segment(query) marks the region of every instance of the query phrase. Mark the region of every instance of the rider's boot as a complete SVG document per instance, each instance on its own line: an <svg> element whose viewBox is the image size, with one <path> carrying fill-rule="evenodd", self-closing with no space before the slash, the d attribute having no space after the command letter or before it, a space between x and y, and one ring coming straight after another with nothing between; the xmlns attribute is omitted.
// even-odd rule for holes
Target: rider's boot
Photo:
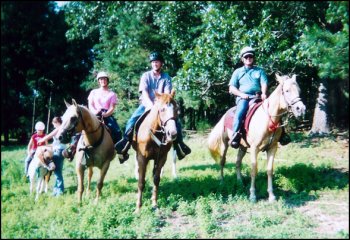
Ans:
<svg viewBox="0 0 350 240"><path fill-rule="evenodd" d="M114 147L117 152L120 156L119 155L119 160L121 164L125 162L129 157L128 150L129 150L131 146L131 141L128 139L131 139L133 130L133 128L132 128L125 134L121 140L114 145Z"/></svg>
<svg viewBox="0 0 350 240"><path fill-rule="evenodd" d="M184 142L180 142L174 141L174 148L176 152L178 159L181 160L187 155L191 153L191 150Z"/></svg>
<svg viewBox="0 0 350 240"><path fill-rule="evenodd" d="M279 141L281 145L286 145L290 143L291 141L291 139L289 135L285 132L285 128L283 126L282 129L282 133L280 138Z"/></svg>
<svg viewBox="0 0 350 240"><path fill-rule="evenodd" d="M74 135L74 139L72 144L64 150L62 152L62 156L66 158L70 161L72 161L76 152L77 145L80 137L80 135L76 135L75 137Z"/></svg>
<svg viewBox="0 0 350 240"><path fill-rule="evenodd" d="M241 134L238 132L234 132L232 136L232 141L231 139L230 145L231 147L237 149L239 147L241 138Z"/></svg>

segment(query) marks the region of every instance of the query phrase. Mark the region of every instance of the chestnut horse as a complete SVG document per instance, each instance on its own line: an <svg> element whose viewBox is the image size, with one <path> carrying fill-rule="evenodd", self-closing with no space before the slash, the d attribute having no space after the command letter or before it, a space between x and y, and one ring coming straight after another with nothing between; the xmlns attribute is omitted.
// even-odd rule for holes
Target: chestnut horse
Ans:
<svg viewBox="0 0 350 240"><path fill-rule="evenodd" d="M93 173L93 167L98 167L100 170L100 177L97 184L97 191L95 203L97 203L101 193L105 176L110 165L110 161L113 160L116 154L111 136L107 131L106 126L101 122L98 119L87 107L77 104L73 98L71 105L65 101L67 109L62 118L62 123L58 133L59 140L63 143L68 143L74 133L82 132L77 147L77 151L75 155L76 163L76 171L78 179L78 187L77 191L78 197L78 201L81 202L84 189L84 183L83 185L85 167L88 167L88 176L87 195L90 192L91 180Z"/></svg>
<svg viewBox="0 0 350 240"><path fill-rule="evenodd" d="M257 173L257 158L259 151L267 151L267 168L269 201L272 202L276 199L273 190L273 186L272 182L274 158L277 150L278 143L282 130L279 124L282 116L290 111L298 118L304 115L306 108L300 97L300 89L296 80L296 74L291 77L285 76L280 76L276 74L276 78L279 84L271 94L257 109L251 119L249 126L249 130L247 133L246 142L242 137L236 160L236 171L237 179L241 184L241 163L243 158L246 153L247 148L250 148L251 166L251 175L250 200L256 202L255 187L255 180ZM223 181L223 170L226 160L226 155L229 145L229 141L233 131L229 129L225 129L224 125L226 113L212 130L208 138L208 145L211 155L216 161L220 163L221 169L221 181Z"/></svg>
<svg viewBox="0 0 350 240"><path fill-rule="evenodd" d="M177 132L175 120L177 116L177 105L174 99L175 92L173 90L170 94L159 94L155 92L156 97L154 104L150 110L150 111L141 124L132 142L132 146L136 153L138 169L138 190L135 214L139 212L142 205L142 195L145 185L145 178L146 170L149 160L154 160L153 175L153 183L154 183L152 195L152 204L153 208L157 208L157 196L160 180L161 171L167 159L167 155L172 146L173 141L177 138Z"/></svg>

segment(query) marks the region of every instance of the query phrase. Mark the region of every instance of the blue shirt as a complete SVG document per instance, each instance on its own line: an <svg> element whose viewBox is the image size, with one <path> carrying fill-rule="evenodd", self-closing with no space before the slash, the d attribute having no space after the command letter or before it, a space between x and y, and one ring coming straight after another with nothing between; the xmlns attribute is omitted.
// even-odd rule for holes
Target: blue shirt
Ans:
<svg viewBox="0 0 350 240"><path fill-rule="evenodd" d="M161 94L166 93L170 93L172 89L172 84L171 77L166 73L162 72L160 77L157 80L151 69L151 71L146 72L142 75L139 87L139 92L145 91L148 92L150 98L152 102L154 102L155 96L154 90L155 91ZM146 104L143 100L141 94L141 99L140 99L143 106L146 106Z"/></svg>
<svg viewBox="0 0 350 240"><path fill-rule="evenodd" d="M262 68L255 66L251 68L250 68L243 66L243 67L236 69L233 73L230 81L229 86L233 86L235 87L240 91L246 94L251 95L255 95L257 91L261 91L261 87L264 83L265 84L267 85L268 81L266 74Z"/></svg>

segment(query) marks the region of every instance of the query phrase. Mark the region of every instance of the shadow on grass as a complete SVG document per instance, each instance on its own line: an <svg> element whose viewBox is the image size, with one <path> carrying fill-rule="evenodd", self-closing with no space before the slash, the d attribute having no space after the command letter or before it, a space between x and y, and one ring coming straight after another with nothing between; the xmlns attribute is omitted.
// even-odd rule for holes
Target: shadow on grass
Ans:
<svg viewBox="0 0 350 240"><path fill-rule="evenodd" d="M285 199L286 203L292 206L298 206L303 204L308 201L312 201L318 198L314 191L325 189L346 189L349 183L349 175L348 170L331 168L327 166L320 166L316 167L311 164L304 164L300 163L287 167L281 167L276 170L273 178L274 192L277 198ZM196 176L184 178L180 178L175 181L161 181L159 194L159 198L166 198L171 194L177 195L187 201L192 201L196 199L200 196L206 197L210 194L219 194L225 198L231 195L241 195L249 198L250 178L250 174L242 175L243 187L236 181L236 174L230 175L226 174L224 178L224 183L220 185L220 181L218 178L220 168L218 166L206 165L200 165L186 168L182 168L183 173L187 170L194 170L217 169L218 175L212 176ZM267 174L263 172L259 172L256 181L256 193L258 200L268 199L267 186ZM226 164L225 171L230 168L234 168L236 164Z"/></svg>

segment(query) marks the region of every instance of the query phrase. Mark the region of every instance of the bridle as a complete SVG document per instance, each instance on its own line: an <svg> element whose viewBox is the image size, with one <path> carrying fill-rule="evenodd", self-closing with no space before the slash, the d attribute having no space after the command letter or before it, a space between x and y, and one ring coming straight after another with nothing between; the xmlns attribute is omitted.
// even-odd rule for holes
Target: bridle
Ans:
<svg viewBox="0 0 350 240"><path fill-rule="evenodd" d="M154 134L153 132L151 129L149 130L151 137L155 142L158 146L164 145L162 146L164 146L168 144L169 143L165 141L166 139L166 133L165 128L168 121L173 120L175 121L176 119L176 115L174 114L171 116L165 119L162 119L162 115L160 112L160 110L158 110L158 113L160 125L160 130L154 130ZM156 133L160 133L162 137L162 140L159 140L156 135L155 136L155 132ZM175 104L172 105L175 106Z"/></svg>

